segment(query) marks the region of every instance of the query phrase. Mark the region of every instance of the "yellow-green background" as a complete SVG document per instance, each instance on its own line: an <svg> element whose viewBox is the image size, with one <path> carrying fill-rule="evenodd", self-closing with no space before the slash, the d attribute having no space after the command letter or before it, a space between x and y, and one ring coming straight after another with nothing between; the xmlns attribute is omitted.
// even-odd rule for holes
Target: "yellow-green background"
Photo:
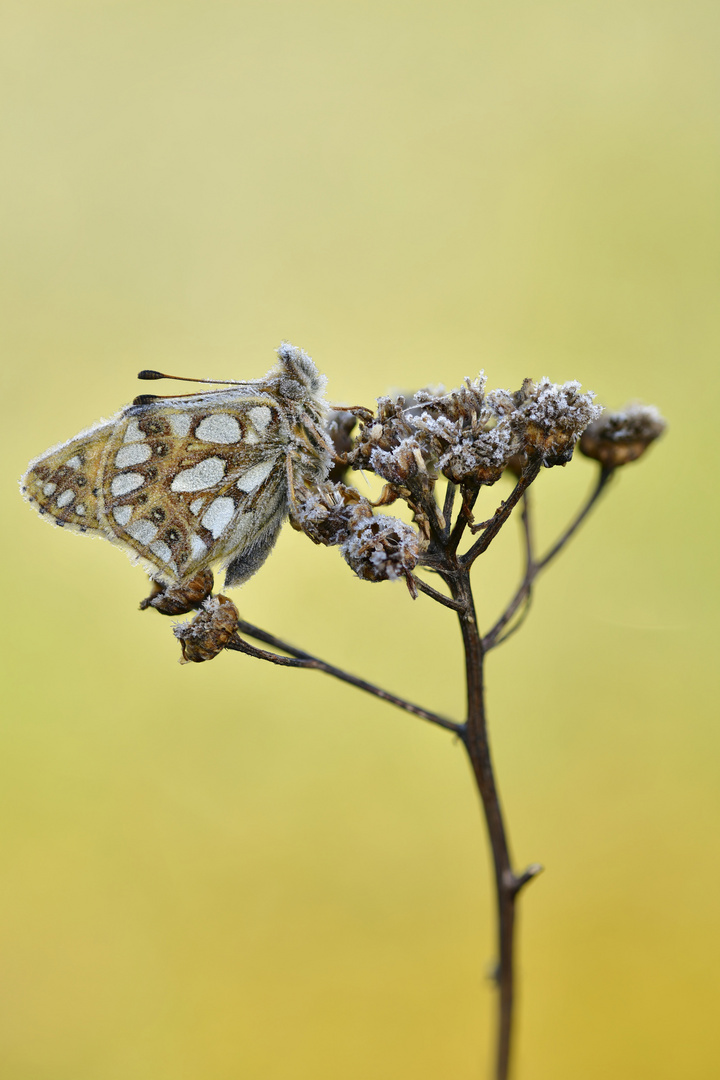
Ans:
<svg viewBox="0 0 720 1080"><path fill-rule="evenodd" d="M516 387L525 375L577 378L613 408L634 396L657 403L671 422L669 437L626 473L538 592L530 622L489 664L492 734L517 862L543 861L547 872L523 895L518 1080L712 1078L718 1067L719 948L716 490L719 221L719 9L705 0L314 2L307 0L21 0L1 4L3 499L2 660L5 669L0 757L0 1074L8 1080L462 1080L482 1076L490 1048L492 919L486 846L464 753L447 735L314 673L283 671L234 655L182 669L169 620L136 610L146 579L115 548L47 528L14 489L27 460L130 400L140 367L233 378L262 376L282 338L304 346L327 374L332 400L368 404L391 386L452 385L486 367L491 385ZM395 585L361 584L334 553L286 529L268 565L235 596L247 618L416 700L459 716L462 706L460 647L451 614ZM589 462L543 474L536 488L542 535L549 540L592 482ZM476 574L482 618L492 619L517 572L517 528L511 525Z"/></svg>

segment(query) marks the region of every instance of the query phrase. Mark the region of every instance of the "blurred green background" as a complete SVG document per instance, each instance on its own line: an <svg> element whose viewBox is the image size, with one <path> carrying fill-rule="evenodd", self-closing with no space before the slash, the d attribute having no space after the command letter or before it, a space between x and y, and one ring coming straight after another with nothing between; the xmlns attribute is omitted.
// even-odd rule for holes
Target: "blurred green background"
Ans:
<svg viewBox="0 0 720 1080"><path fill-rule="evenodd" d="M492 735L517 864L541 860L547 871L523 896L517 1080L712 1077L718 1062L719 943L716 490L706 479L716 447L720 174L718 6L704 1L459 2L23 0L2 3L2 236L3 712L0 753L0 1073L8 1080L470 1080L486 1074L493 1002L487 979L494 933L486 843L465 755L449 736L312 672L283 671L229 653L204 666L180 667L170 621L136 609L148 583L115 548L49 529L15 494L26 461L133 398L143 366L229 379L262 376L283 337L306 348L328 375L331 400L366 405L389 388L457 382L485 367L491 386L517 386L525 375L578 380L612 408L633 397L659 404L671 434L623 476L540 588L530 621L489 663ZM336 554L286 529L267 566L234 597L247 618L415 700L459 716L463 705L459 636L450 613L396 585L358 582ZM536 498L542 536L549 541L591 485L592 465L582 458L540 476ZM488 624L518 573L517 525L512 522L477 571L478 605ZM507 489L488 493L488 513Z"/></svg>

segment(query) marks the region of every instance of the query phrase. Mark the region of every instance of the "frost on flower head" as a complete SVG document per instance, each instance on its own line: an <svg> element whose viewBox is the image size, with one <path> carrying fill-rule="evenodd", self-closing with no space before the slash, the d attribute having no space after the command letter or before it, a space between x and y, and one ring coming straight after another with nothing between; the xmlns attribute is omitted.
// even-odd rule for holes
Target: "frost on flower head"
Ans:
<svg viewBox="0 0 720 1080"><path fill-rule="evenodd" d="M341 555L360 578L371 581L395 580L410 573L417 565L420 555L420 544L418 534L411 527L400 520L386 515L377 515L360 524L341 546Z"/></svg>
<svg viewBox="0 0 720 1080"><path fill-rule="evenodd" d="M485 392L486 378L483 371L474 381L467 379L463 386L447 394L435 395L424 390L415 395L416 404L410 422L423 439L426 449L436 461L438 470L453 483L478 486L493 484L499 479L509 459L517 449L517 437L508 418L513 405L511 395L505 390Z"/></svg>
<svg viewBox="0 0 720 1080"><path fill-rule="evenodd" d="M332 546L342 544L361 523L373 516L372 505L356 489L341 483L326 482L313 488L295 492L296 502L290 522L317 544Z"/></svg>
<svg viewBox="0 0 720 1080"><path fill-rule="evenodd" d="M566 464L571 458L577 440L588 425L600 416L602 409L593 404L594 393L581 393L577 380L558 385L543 377L538 384L526 378L520 391L513 395L515 406L512 422L516 430L523 435L526 453L541 453L545 467Z"/></svg>
<svg viewBox="0 0 720 1080"><path fill-rule="evenodd" d="M368 581L395 580L411 572L418 563L423 546L417 532L400 520L386 515L374 515L371 503L355 489L342 484L326 482L315 489L296 492L296 504L292 516L292 524L316 543L328 546L339 546L342 556L358 576Z"/></svg>
<svg viewBox="0 0 720 1080"><path fill-rule="evenodd" d="M598 461L607 469L612 469L631 462L640 457L652 442L662 435L667 425L656 407L631 402L620 411L615 413L606 411L584 432L580 444L581 453Z"/></svg>
<svg viewBox="0 0 720 1080"><path fill-rule="evenodd" d="M403 397L378 399L378 415L364 426L349 460L355 468L368 467L391 484L407 485L441 473L454 483L479 486L491 484L500 478L509 458L519 447L518 440L508 417L514 406L512 396L506 391L485 392L485 376L482 372L474 381L467 380L462 387L447 393L441 389L417 391L408 405Z"/></svg>
<svg viewBox="0 0 720 1080"><path fill-rule="evenodd" d="M212 659L220 653L234 636L239 622L239 615L236 606L223 594L205 600L199 613L189 622L174 627L174 633L180 642L182 651L181 663L202 662Z"/></svg>

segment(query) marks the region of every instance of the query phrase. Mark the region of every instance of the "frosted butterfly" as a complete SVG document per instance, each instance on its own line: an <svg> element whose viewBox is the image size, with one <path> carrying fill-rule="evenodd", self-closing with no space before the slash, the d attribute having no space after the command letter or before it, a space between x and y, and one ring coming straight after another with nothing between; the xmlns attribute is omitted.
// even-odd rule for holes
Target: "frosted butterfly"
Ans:
<svg viewBox="0 0 720 1080"><path fill-rule="evenodd" d="M177 397L141 396L108 421L102 421L32 461L21 482L22 492L39 513L69 530L107 538L139 562L155 581L174 587L219 563L225 567L225 586L239 585L255 573L268 557L283 521L300 490L325 480L332 462L332 445L324 431L326 407L322 397L327 382L304 351L285 343L278 350L278 364L261 380L228 384L228 388ZM162 377L158 373L142 372L144 378Z"/></svg>

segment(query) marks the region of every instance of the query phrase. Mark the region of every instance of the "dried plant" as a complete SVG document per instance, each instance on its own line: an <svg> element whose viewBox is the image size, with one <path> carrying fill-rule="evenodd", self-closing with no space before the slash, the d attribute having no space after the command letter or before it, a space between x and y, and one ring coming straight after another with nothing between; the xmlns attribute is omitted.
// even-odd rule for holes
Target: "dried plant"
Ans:
<svg viewBox="0 0 720 1080"><path fill-rule="evenodd" d="M29 500L58 524L106 536L143 563L153 579L153 593L140 605L170 616L196 611L192 621L174 628L185 662L206 662L227 649L279 665L320 670L455 734L465 746L482 804L493 857L498 922L496 1080L508 1078L513 1028L515 913L519 893L542 869L537 863L519 871L513 866L490 750L484 688L484 657L517 630L527 613L535 580L561 552L619 468L639 458L666 427L656 409L633 403L617 414L602 411L576 382L524 381L519 391L487 390L484 374L453 391L422 390L409 397L381 397L374 412L363 408L329 411L321 399L324 383L308 356L284 344L277 367L262 380L187 398L141 396L131 407L35 460L22 486ZM465 655L467 710L463 721L448 719L325 662L240 618L237 608L225 595L212 596L212 563L225 560L227 586L245 581L265 561L286 512L293 526L316 544L337 548L350 569L365 582L404 581L413 600L421 593L458 614ZM543 469L568 464L578 441L581 452L599 463L593 490L558 540L543 555L536 551L529 489ZM519 506L525 559L521 580L496 623L482 633L477 622L470 572ZM474 509L483 488L492 486L506 473L515 479L514 489L487 520L476 521ZM354 470L376 475L384 484L380 497L373 503L351 483ZM383 511L399 502L410 508L413 525ZM436 586L418 575L419 570L435 576ZM158 372L143 372L141 378L161 378Z"/></svg>

